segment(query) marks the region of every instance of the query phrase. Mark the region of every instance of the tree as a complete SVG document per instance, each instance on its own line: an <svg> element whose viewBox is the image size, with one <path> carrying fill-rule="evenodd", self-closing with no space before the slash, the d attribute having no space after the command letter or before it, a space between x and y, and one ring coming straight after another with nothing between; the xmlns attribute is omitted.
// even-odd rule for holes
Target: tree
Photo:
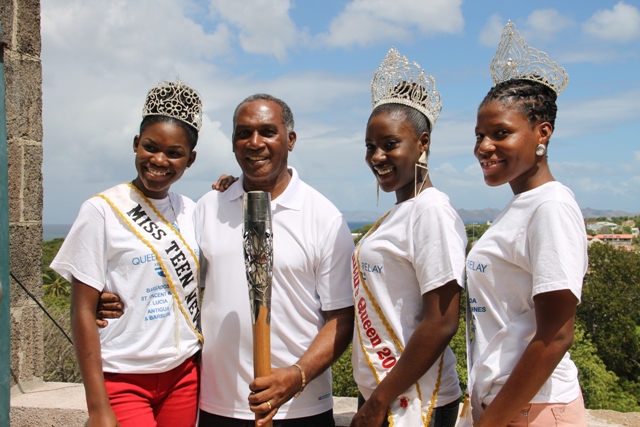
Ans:
<svg viewBox="0 0 640 427"><path fill-rule="evenodd" d="M480 224L475 223L471 224L466 224L465 226L468 242L472 243L478 240L486 231L489 227L489 224Z"/></svg>
<svg viewBox="0 0 640 427"><path fill-rule="evenodd" d="M367 224L362 227L354 230L352 230L352 234L355 235L354 239L354 243L358 243L363 236L372 228L374 224Z"/></svg>
<svg viewBox="0 0 640 427"><path fill-rule="evenodd" d="M607 368L620 377L636 382L640 377L640 336L637 331L637 327L640 323L640 312L637 308L640 298L640 254L624 251L607 244L593 243L589 249L589 269L584 281L582 301L577 310L577 319L597 348L597 352Z"/></svg>
<svg viewBox="0 0 640 427"><path fill-rule="evenodd" d="M352 352L352 345L350 344L348 348L332 366L332 371L333 383L332 388L334 396L347 397L358 397L358 388L353 375L353 369L351 360Z"/></svg>
<svg viewBox="0 0 640 427"><path fill-rule="evenodd" d="M618 376L614 373L607 370L604 364L597 354L597 348L585 335L583 327L578 325L575 332L575 337L573 345L569 352L578 369L580 383L586 407L590 409L607 409L625 412L636 411L640 410L636 397L621 387Z"/></svg>
<svg viewBox="0 0 640 427"><path fill-rule="evenodd" d="M461 296L461 312L458 330L452 339L449 344L456 358L456 370L462 391L464 396L466 391L468 379L467 365L466 344L466 323L465 319L466 307L465 305L466 295L464 291Z"/></svg>
<svg viewBox="0 0 640 427"><path fill-rule="evenodd" d="M53 277L46 273L42 273L43 281L44 295L47 297L53 297L66 296L70 295L70 284L63 278L57 274Z"/></svg>
<svg viewBox="0 0 640 427"><path fill-rule="evenodd" d="M72 382L82 382L72 345L51 320L46 315L43 324L44 366L43 378L47 381ZM70 284L48 266L56 255L64 240L60 238L43 242L43 268L42 273L44 289L43 303L46 309L68 335L70 331L70 318L69 314L70 302Z"/></svg>

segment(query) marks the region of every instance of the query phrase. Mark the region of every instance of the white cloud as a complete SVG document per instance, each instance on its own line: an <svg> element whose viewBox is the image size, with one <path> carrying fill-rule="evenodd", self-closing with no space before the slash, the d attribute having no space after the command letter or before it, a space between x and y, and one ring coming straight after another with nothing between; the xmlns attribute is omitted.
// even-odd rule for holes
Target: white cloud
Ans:
<svg viewBox="0 0 640 427"><path fill-rule="evenodd" d="M42 4L43 60L43 92L45 219L49 223L64 223L74 216L81 202L93 194L117 183L133 179L135 175L132 152L132 141L141 120L141 108L147 91L159 81L179 77L202 94L205 114L197 148L198 156L194 165L175 186L174 190L193 198L200 197L220 173L240 174L231 149L230 134L233 108L246 96L259 92L273 93L290 104L295 114L300 140L293 157L307 158L306 130L316 114L329 115L324 121L334 126L334 137L345 129L362 129L368 113L368 76L338 75L328 72L289 73L267 80L252 79L251 73L230 75L227 70L217 68L224 63L212 55L229 53L230 33L225 25L217 24L211 34L186 17L194 6L186 0L151 0L100 2L50 0ZM342 123L342 108L366 111L358 124ZM322 145L312 154L312 158L321 159ZM317 173L319 182L326 181L326 174ZM171 25L157 25L169 21Z"/></svg>
<svg viewBox="0 0 640 427"><path fill-rule="evenodd" d="M560 162L550 161L550 167L553 172L567 176L583 176L586 174L592 175L596 174L601 175L611 175L615 173L615 170L595 162L570 162L566 161ZM553 150L551 147L549 156L553 157Z"/></svg>
<svg viewBox="0 0 640 427"><path fill-rule="evenodd" d="M479 37L479 41L481 45L492 47L497 47L499 43L503 30L504 26L506 23L500 15L495 13L490 16L488 21L481 31Z"/></svg>
<svg viewBox="0 0 640 427"><path fill-rule="evenodd" d="M522 32L522 36L527 40L544 40L546 41L555 39L556 35L561 31L567 27L573 25L573 21L570 19L563 16L555 9L539 9L531 13L528 17Z"/></svg>
<svg viewBox="0 0 640 427"><path fill-rule="evenodd" d="M476 176L482 176L481 169L478 163L477 162L471 164L464 169L464 173L469 175Z"/></svg>
<svg viewBox="0 0 640 427"><path fill-rule="evenodd" d="M572 20L562 15L555 9L539 9L532 12L527 18L524 24L517 24L517 29L527 43L533 40L540 40L547 41L555 39L558 33L567 27L574 24ZM501 38L503 29L507 22L498 14L494 12L489 18L479 35L479 43L484 46L497 47Z"/></svg>
<svg viewBox="0 0 640 427"><path fill-rule="evenodd" d="M456 169L451 163L447 162L445 162L434 168L434 171L437 172L445 174L456 174L458 173Z"/></svg>
<svg viewBox="0 0 640 427"><path fill-rule="evenodd" d="M582 49L579 47L573 48L569 51L563 52L558 58L558 62L563 64L576 63L593 63L597 64L610 62L613 61L618 62L626 58L634 56L634 52L623 52L610 49L604 50L599 50L592 46L587 47Z"/></svg>
<svg viewBox="0 0 640 427"><path fill-rule="evenodd" d="M93 72L104 72L106 68L118 65L148 75L150 69L171 67L177 61L191 61L202 57L211 58L214 54L229 51L229 34L226 26L220 24L212 34L206 34L201 26L183 16L191 6L188 1L156 0L122 1L50 0L42 4L42 37L47 46L43 54L43 60L56 55L73 54ZM77 64L68 64L70 69Z"/></svg>
<svg viewBox="0 0 640 427"><path fill-rule="evenodd" d="M620 0L611 10L606 9L597 11L588 21L583 24L583 29L585 33L593 37L607 41L620 43L624 43L640 37L640 12L637 8Z"/></svg>
<svg viewBox="0 0 640 427"><path fill-rule="evenodd" d="M558 110L558 118L554 135L560 138L601 132L604 133L608 130L622 123L632 123L638 121L638 99L640 95L640 90L636 89L604 96L597 98L575 100L567 104L561 103Z"/></svg>
<svg viewBox="0 0 640 427"><path fill-rule="evenodd" d="M289 15L291 4L290 0L245 0L239 1L217 0L211 0L212 14L234 25L239 31L240 45L245 52L258 54L273 55L280 60L285 59L287 50L308 37L305 33L299 32Z"/></svg>
<svg viewBox="0 0 640 427"><path fill-rule="evenodd" d="M354 0L345 6L345 10L331 22L328 33L319 35L317 39L319 43L337 47L360 46L369 46L381 41L405 40L410 39L413 31L417 30L424 34L449 33L455 34L461 32L464 26L464 21L461 8L463 0L435 0L431 1L397 0L391 2L383 0Z"/></svg>
<svg viewBox="0 0 640 427"><path fill-rule="evenodd" d="M624 188L617 184L607 180L597 179L593 179L590 177L581 176L564 182L570 182L570 188L575 192L579 192L587 195L600 194L605 194L609 197L613 195L619 197L628 193Z"/></svg>
<svg viewBox="0 0 640 427"><path fill-rule="evenodd" d="M432 135L431 150L431 158L438 160L441 158L448 158L461 155L466 156L472 156L475 139L474 135L475 121L475 113L470 113L470 115L451 115L444 112L436 124Z"/></svg>

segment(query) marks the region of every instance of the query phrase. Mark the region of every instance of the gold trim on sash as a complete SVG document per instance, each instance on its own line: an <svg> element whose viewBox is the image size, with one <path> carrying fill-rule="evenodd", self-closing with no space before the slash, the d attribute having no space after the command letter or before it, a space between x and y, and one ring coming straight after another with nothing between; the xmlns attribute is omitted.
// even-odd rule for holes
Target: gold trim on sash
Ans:
<svg viewBox="0 0 640 427"><path fill-rule="evenodd" d="M191 329L202 344L204 340L196 325L195 319L191 319L184 306L184 301L179 297L178 288L182 294L182 287L176 287L171 274L159 252L148 239L133 227L138 225L125 215L104 193L94 195L105 201L123 221L129 228L131 232L143 242L153 253L166 278L172 294L181 312ZM192 261L196 266L194 279L197 293L199 273L200 266L197 257L192 249L187 243L179 232L174 228L143 193L131 183L127 183L109 189L107 192L112 190L117 191L118 187L126 186L135 191L159 219L160 224L164 226L161 230L169 237L176 235L192 257ZM131 199L132 202L138 204L135 200Z"/></svg>
<svg viewBox="0 0 640 427"><path fill-rule="evenodd" d="M354 308L356 319L356 328L360 345L364 355L375 379L378 384L381 382L380 374L376 368L372 359L373 357L369 352L362 335L362 331L366 330L364 325L357 299L359 287L365 290L366 298L371 302L364 307L373 307L375 314L384 327L386 333L395 348L394 352L398 360L404 351L404 347L377 303L373 294L364 281L359 259L360 250L364 241L374 232L387 217L390 212L381 217L361 239L358 244L352 257L353 271L358 276L352 275L353 284ZM432 396L429 402L429 406L426 414L422 411L423 405L422 392L419 382L414 383L417 397L420 403L420 414L424 427L428 426L432 418L441 382L441 378L444 361L444 351L440 358L438 373ZM397 423L391 406L387 410L387 418L390 427L394 427ZM406 403L406 398L399 395L401 401L400 405L391 405L405 408L412 403ZM372 314L366 313L368 322ZM391 365L388 372L394 367ZM355 280L359 281L356 285ZM403 398L405 402L401 402Z"/></svg>

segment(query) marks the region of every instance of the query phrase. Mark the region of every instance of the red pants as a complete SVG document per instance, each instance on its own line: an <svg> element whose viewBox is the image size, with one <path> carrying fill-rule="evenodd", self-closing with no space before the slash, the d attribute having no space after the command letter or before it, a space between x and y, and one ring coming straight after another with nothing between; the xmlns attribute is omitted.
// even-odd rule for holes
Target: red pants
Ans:
<svg viewBox="0 0 640 427"><path fill-rule="evenodd" d="M195 356L188 359L179 366L169 371L157 374L126 374L104 373L105 383L112 408L119 422L122 427L191 427L195 426L198 404L199 378L199 365L195 360Z"/></svg>

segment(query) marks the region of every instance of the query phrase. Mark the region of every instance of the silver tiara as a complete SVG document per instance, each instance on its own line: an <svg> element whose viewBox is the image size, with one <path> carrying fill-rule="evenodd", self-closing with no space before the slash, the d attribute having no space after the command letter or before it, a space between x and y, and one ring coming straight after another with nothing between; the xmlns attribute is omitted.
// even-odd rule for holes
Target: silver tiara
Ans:
<svg viewBox="0 0 640 427"><path fill-rule="evenodd" d="M568 83L568 75L563 67L549 59L547 54L527 45L511 21L508 21L504 28L501 40L496 53L490 65L490 70L494 84L513 79L523 79L538 82L547 86L559 94L564 90Z"/></svg>
<svg viewBox="0 0 640 427"><path fill-rule="evenodd" d="M433 127L442 110L441 95L436 89L435 79L424 72L416 62L411 63L393 47L392 47L374 75L371 85L373 110L380 105L393 103L406 105L419 111L425 115Z"/></svg>
<svg viewBox="0 0 640 427"><path fill-rule="evenodd" d="M196 91L185 85L179 78L176 82L164 81L160 83L148 92L142 112L142 118L151 115L159 115L171 117L187 123L199 131L202 124L202 102L200 97Z"/></svg>

